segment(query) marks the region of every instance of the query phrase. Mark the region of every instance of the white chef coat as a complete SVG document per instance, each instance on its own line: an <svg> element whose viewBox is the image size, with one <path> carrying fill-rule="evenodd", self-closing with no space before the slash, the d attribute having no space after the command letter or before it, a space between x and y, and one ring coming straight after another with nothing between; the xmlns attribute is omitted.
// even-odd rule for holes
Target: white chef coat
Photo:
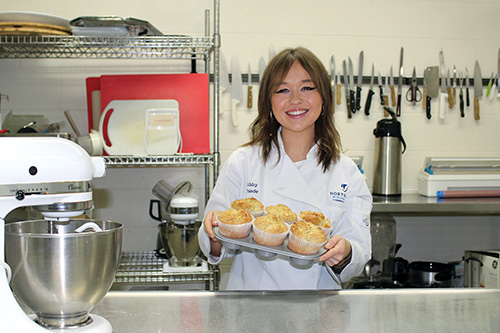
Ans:
<svg viewBox="0 0 500 333"><path fill-rule="evenodd" d="M316 157L317 145L312 147L305 160L294 163L286 154L283 148L280 131L278 135L282 158L278 161L278 150L274 146L266 165L262 162L260 146L251 146L239 148L231 154L222 169L216 185L206 207L205 213L214 210L224 211L229 208L233 200L254 197L266 206L280 204L285 204L297 213L308 210L320 211L331 221L333 229L332 235L337 234L350 241L352 249L352 260L338 276L331 269L323 263L315 263L307 269L292 266L287 257L279 257L267 260L260 259L250 250L244 249L235 255L229 276L227 288L233 290L275 290L306 289L341 289L340 285L335 281L346 281L360 274L371 255L370 214L372 206L372 198L366 183L354 162L344 154L325 174ZM198 234L200 247L210 264L217 264L224 258L232 255L224 246L220 257L210 256L210 241L202 225Z"/></svg>

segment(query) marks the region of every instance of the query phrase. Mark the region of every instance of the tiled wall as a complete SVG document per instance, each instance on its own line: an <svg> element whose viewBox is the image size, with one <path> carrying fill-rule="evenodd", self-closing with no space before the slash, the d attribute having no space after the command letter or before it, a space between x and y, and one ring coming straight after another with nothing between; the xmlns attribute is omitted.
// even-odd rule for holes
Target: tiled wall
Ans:
<svg viewBox="0 0 500 333"><path fill-rule="evenodd" d="M268 1L231 0L221 2L221 49L230 67L231 57L237 55L245 75L249 63L255 75L258 70L258 61L262 55L268 62L271 45L276 52L285 47L302 46L310 48L328 66L331 55L335 55L338 69L344 59L351 57L357 74L358 53L363 49L365 56L364 74L368 75L373 62L376 72L386 76L391 66L397 74L399 63L399 49L405 47L404 75L409 77L414 65L420 78L425 67L439 65L438 51L443 49L447 68L463 70L467 67L472 76L474 61L479 60L485 79L497 68L497 53L500 46L500 28L498 24L500 1L447 0L309 1L288 0ZM131 73L188 72L190 63L175 63L153 60L94 60L0 59L0 93L9 95L9 100L2 100L2 118L11 110L16 114L44 114L52 121L64 121L63 110L69 110L82 130L87 127L85 78L102 74ZM432 101L433 117L428 121L420 104L415 106L403 101L401 121L408 149L403 158L403 192L415 192L417 174L426 156L500 156L500 133L497 128L500 121L500 99L483 99L481 103L481 120L473 120L472 108L466 109L466 118L460 118L457 106L448 111L444 120L437 117L437 100ZM199 197L203 199L203 169L132 169L110 169L106 178L96 181L96 217L120 220L126 223L127 231L124 248L128 250L152 249L156 240L156 223L147 216L151 190L158 180L164 179L172 185L187 179L193 182ZM39 2L31 0L16 0L2 4L2 11L32 11L72 18L88 15L116 15L147 20L165 33L199 35L204 33L204 9L214 12L211 0L168 1L94 1L58 0ZM372 176L374 143L373 128L383 116L377 89L369 117L357 112L352 119L347 119L344 100L337 107L336 120L347 154L364 156L364 167L370 187ZM239 127L232 127L230 117L230 95L226 92L221 95L220 149L223 162L234 149L248 139L248 126L256 114L256 108L249 110L243 104L238 107ZM450 228L454 218L423 219L424 225L434 225L446 221L439 227L442 232L461 237L463 229ZM402 218L398 220L398 235L408 243L415 228L414 220ZM440 259L438 251L429 253L414 246L407 252L423 259ZM447 248L450 243L436 241L426 245ZM486 235L490 235L492 226L481 228ZM496 235L489 244L493 245L499 242ZM363 90L362 106L367 92L366 85ZM462 221L464 227L473 222ZM481 242L467 246L482 246Z"/></svg>

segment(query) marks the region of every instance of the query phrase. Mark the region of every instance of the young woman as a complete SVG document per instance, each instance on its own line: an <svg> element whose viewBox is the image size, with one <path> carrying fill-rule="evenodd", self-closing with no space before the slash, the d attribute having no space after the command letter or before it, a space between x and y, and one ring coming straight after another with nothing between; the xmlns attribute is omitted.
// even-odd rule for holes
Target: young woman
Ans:
<svg viewBox="0 0 500 333"><path fill-rule="evenodd" d="M306 269L291 265L286 257L269 260L261 260L251 251L242 251L235 255L228 282L228 289L238 290L313 289L340 289L340 283L360 274L371 253L370 220L372 198L366 183L354 162L343 154L339 134L334 125L332 106L333 101L329 76L319 59L309 49L299 48L283 50L271 60L264 73L260 87L258 106L258 116L251 126L251 140L231 154L225 164L206 208L206 213L199 235L200 247L211 263L216 264L229 254L214 235L213 228L216 224L215 216L221 211L228 209L234 200L253 196L265 205L285 204L297 213L309 210L322 212L332 223L332 233L324 247L328 251L320 257L320 262Z"/></svg>

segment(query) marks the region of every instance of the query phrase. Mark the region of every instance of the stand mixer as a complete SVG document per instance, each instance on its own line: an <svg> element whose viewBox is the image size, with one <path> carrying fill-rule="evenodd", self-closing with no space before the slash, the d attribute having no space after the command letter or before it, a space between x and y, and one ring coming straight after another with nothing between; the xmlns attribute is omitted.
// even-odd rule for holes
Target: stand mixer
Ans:
<svg viewBox="0 0 500 333"><path fill-rule="evenodd" d="M95 237L100 232L75 234L74 230L64 231L71 223L70 218L81 215L92 206L92 194L91 179L105 176L105 163L103 157L91 157L78 145L70 140L52 137L0 137L0 154L2 161L0 168L0 265L4 267L6 274L0 272L0 332L45 332L52 331L63 332L70 331L75 333L86 332L112 332L111 324L104 318L96 315L88 316L88 312L82 311L87 321L67 330L63 327L43 327L33 321L18 303L9 285L10 280L17 297L29 307L29 300L20 296L22 290L14 288L16 277L31 269L26 266L30 259L22 257L23 263L8 261L9 243L7 239L12 238L11 232L6 231L5 218L7 214L18 207L37 206L44 216L45 220L35 221L25 221L35 225L48 225L38 236L28 229L22 229L17 236L31 238L30 242L38 237L46 243L53 241L59 244L76 239L90 239L84 237ZM54 258L56 263L47 262L37 265L55 267L63 271L70 268L73 258L60 257ZM121 230L123 226L116 222L105 222L101 225L112 223L116 233L111 235L116 241L113 257L119 256L121 248ZM45 279L41 278L25 282L28 289L31 283L41 288L53 285L56 279ZM42 247L36 251L50 259L55 248ZM110 284L107 290L99 291L91 302L89 311L104 295L109 290ZM85 290L94 288L95 281L88 281ZM39 302L42 307L54 300L47 299ZM63 275L61 284L71 284L72 281L64 281L68 276ZM105 265L114 264L114 260L109 260ZM51 298L59 297L54 291ZM38 254L27 253L26 256L35 256ZM64 303L64 294L61 300L55 300ZM112 272L111 283L116 271ZM65 320L63 311L60 316ZM109 255L99 254L105 258ZM8 223L8 227L16 223ZM95 290L89 290L92 295ZM110 232L103 231L103 235Z"/></svg>

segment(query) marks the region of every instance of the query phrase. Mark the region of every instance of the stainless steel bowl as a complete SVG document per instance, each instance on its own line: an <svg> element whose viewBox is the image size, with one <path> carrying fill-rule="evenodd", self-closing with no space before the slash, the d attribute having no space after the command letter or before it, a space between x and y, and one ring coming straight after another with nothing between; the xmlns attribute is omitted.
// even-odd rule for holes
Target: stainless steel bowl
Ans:
<svg viewBox="0 0 500 333"><path fill-rule="evenodd" d="M37 322L43 326L54 328L67 328L91 323L89 312L108 292L113 282L119 263L121 251L123 224L116 222L92 220L71 220L67 222L57 223L57 227L45 220L36 220L10 223L5 226L6 250L6 260L12 269L11 287L18 298L28 306L37 316ZM77 228L88 222L92 222L98 225L102 231L90 231L76 232Z"/></svg>

